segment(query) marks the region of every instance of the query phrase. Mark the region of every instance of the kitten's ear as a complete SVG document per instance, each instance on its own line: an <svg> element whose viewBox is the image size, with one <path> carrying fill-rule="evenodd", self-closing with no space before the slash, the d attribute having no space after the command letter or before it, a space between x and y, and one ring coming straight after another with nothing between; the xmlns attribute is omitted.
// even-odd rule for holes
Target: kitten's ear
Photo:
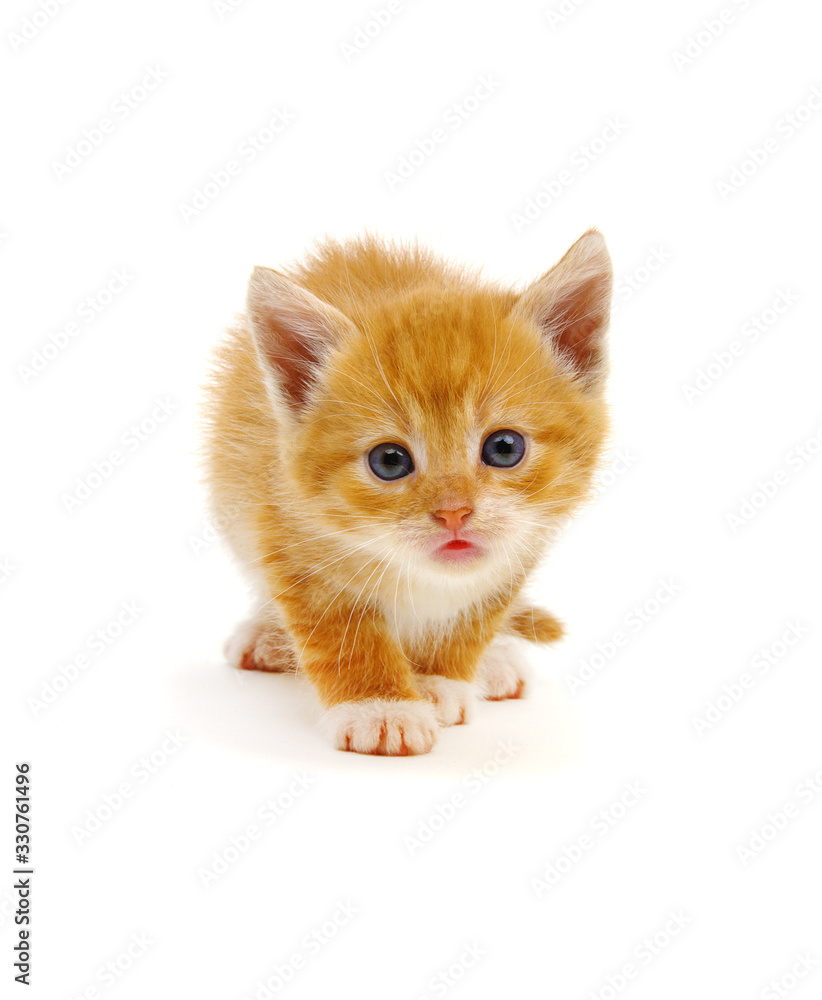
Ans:
<svg viewBox="0 0 822 1000"><path fill-rule="evenodd" d="M605 336L610 316L613 276L611 260L603 237L597 230L590 230L583 235L554 267L525 291L514 308L516 312L526 315L540 327L559 355L570 364L573 373L585 386L594 387L605 374L606 359Z"/></svg>
<svg viewBox="0 0 822 1000"><path fill-rule="evenodd" d="M343 335L354 330L353 324L343 313L318 298L290 279L271 269L256 266L249 281L246 306L259 359L274 399L282 402L296 415L305 405L319 368L330 349Z"/></svg>

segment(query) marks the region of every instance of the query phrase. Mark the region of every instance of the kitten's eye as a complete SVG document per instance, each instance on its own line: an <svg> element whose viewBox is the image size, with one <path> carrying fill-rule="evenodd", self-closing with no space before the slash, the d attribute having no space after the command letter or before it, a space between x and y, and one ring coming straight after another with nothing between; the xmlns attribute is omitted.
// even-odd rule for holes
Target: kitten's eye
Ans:
<svg viewBox="0 0 822 1000"><path fill-rule="evenodd" d="M371 469L378 478L388 481L397 480L406 476L414 471L414 464L410 454L403 446L393 443L384 443L374 447L368 454L368 462Z"/></svg>
<svg viewBox="0 0 822 1000"><path fill-rule="evenodd" d="M488 436L482 446L481 456L484 464L495 467L508 468L515 466L522 460L525 452L525 440L520 434L512 430L504 429L495 432Z"/></svg>

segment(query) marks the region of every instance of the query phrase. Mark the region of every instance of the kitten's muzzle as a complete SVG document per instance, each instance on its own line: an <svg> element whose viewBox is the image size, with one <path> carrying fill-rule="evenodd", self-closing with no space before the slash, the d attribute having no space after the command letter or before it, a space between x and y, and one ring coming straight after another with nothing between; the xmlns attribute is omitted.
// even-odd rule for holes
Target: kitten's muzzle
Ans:
<svg viewBox="0 0 822 1000"><path fill-rule="evenodd" d="M466 526L466 522L472 513L472 509L468 507L441 509L433 513L432 517L440 528L452 533L452 537L438 540L433 554L436 558L450 562L460 562L472 561L482 554L483 550L472 537L473 533Z"/></svg>

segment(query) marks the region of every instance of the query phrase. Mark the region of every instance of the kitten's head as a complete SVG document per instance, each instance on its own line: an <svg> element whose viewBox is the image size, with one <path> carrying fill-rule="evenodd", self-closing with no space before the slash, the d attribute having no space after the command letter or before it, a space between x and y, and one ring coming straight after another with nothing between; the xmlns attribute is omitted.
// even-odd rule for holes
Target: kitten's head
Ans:
<svg viewBox="0 0 822 1000"><path fill-rule="evenodd" d="M248 309L257 352L280 430L277 448L306 514L318 529L396 567L449 576L515 574L534 565L552 528L576 508L588 490L606 431L603 385L606 364L604 336L608 321L612 281L610 258L601 235L593 230L583 236L554 268L520 294L500 290L467 277L462 283L439 275L404 292L377 290L343 312L277 272L256 268L249 287Z"/></svg>

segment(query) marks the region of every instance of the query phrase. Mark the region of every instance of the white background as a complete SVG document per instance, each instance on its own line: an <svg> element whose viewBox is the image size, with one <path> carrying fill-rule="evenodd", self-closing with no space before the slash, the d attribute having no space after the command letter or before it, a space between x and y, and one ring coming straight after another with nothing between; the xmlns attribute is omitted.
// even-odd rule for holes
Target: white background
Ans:
<svg viewBox="0 0 822 1000"><path fill-rule="evenodd" d="M2 384L4 467L2 543L4 807L0 839L0 978L12 996L14 927L12 791L15 761L30 760L33 798L33 998L439 997L812 998L822 989L819 892L822 779L819 710L819 289L820 13L809 0L664 5L647 0L552 2L403 2L379 31L370 21L386 2L212 4L70 0L49 17L32 1L3 6ZM412 237L515 283L537 278L592 224L607 236L618 279L612 339L613 456L599 498L574 521L537 582L538 599L568 623L568 639L535 656L537 681L530 701L482 705L473 724L444 731L430 756L384 760L334 752L317 729L318 705L310 688L295 678L231 673L220 646L246 608L245 587L206 523L196 465L198 392L212 346L241 304L250 267L288 263L317 237L363 231ZM446 137L399 184L390 176L437 127ZM234 158L241 166L224 189L203 187ZM264 129L277 111L292 119L275 138ZM118 295L105 291L116 270L129 276ZM67 501L90 478L97 485L80 504ZM151 69L163 80L151 92L138 89ZM258 137L264 148L250 160L241 151ZM558 198L544 186L567 170ZM124 460L98 476L115 449ZM129 428L146 420L138 448Z"/></svg>

